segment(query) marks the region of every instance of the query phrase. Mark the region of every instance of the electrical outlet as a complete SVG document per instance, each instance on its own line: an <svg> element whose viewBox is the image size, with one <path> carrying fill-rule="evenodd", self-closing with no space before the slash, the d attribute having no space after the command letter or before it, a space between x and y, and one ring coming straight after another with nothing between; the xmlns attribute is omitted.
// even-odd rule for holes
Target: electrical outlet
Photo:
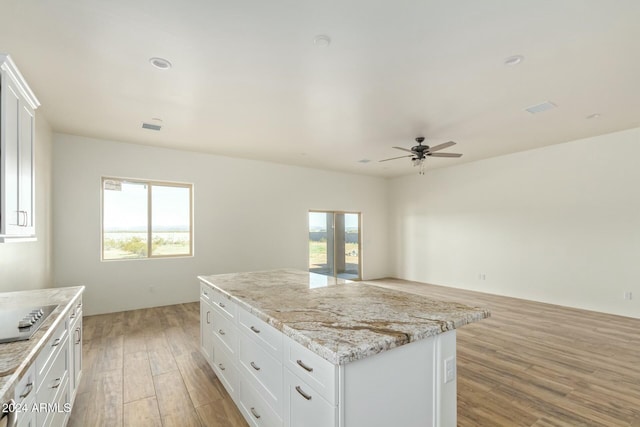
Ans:
<svg viewBox="0 0 640 427"><path fill-rule="evenodd" d="M479 273L478 277L480 281L481 280L486 280L486 274L484 273Z"/></svg>
<svg viewBox="0 0 640 427"><path fill-rule="evenodd" d="M626 291L628 292L624 292L624 299L627 300L632 300L632 292L630 291Z"/></svg>
<svg viewBox="0 0 640 427"><path fill-rule="evenodd" d="M444 383L449 383L455 381L456 377L456 361L455 357L451 357L444 360Z"/></svg>

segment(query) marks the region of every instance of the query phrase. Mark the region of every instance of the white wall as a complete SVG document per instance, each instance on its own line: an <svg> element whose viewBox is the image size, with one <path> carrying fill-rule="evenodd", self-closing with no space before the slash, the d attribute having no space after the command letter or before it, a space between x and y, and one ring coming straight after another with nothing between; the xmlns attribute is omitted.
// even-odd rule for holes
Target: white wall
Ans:
<svg viewBox="0 0 640 427"><path fill-rule="evenodd" d="M427 172L425 176L413 175L392 180L390 191L390 219L395 275L401 278L535 300L640 318L640 128L625 131ZM632 291L634 300L623 300L624 291ZM485 281L478 277L485 273Z"/></svg>
<svg viewBox="0 0 640 427"><path fill-rule="evenodd" d="M39 110L36 111L35 150L35 209L37 242L0 243L0 292L46 288L51 286L52 282L51 249L51 168L52 132L46 119Z"/></svg>
<svg viewBox="0 0 640 427"><path fill-rule="evenodd" d="M85 305L86 315L198 300L198 275L288 267L306 269L308 265L307 212L311 209L361 211L363 220L363 275L366 279L388 276L387 247L387 181L383 179L173 150L59 134L54 134L53 171L55 199L53 204L54 252L54 280L56 286L86 285ZM100 192L101 176L110 176L188 182L194 183L195 226L195 256L191 258L159 259L100 262Z"/></svg>

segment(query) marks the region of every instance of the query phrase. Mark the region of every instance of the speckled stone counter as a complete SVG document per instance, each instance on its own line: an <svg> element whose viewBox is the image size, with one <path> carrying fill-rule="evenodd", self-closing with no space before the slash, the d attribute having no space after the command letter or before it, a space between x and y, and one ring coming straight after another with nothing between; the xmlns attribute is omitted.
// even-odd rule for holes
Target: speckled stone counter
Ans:
<svg viewBox="0 0 640 427"><path fill-rule="evenodd" d="M34 362L44 344L58 325L62 322L72 306L82 294L84 287L54 288L35 290L0 293L0 310L22 306L29 307L44 305L59 305L56 309L49 315L35 334L28 340L0 344L0 402L6 402L13 397L15 384Z"/></svg>
<svg viewBox="0 0 640 427"><path fill-rule="evenodd" d="M220 291L244 309L250 312L325 359L337 365L346 364L415 341L439 334L482 319L490 315L488 310L456 303L435 300L409 293L391 290L363 282L351 282L302 271L285 269L281 270L199 276L202 282Z"/></svg>

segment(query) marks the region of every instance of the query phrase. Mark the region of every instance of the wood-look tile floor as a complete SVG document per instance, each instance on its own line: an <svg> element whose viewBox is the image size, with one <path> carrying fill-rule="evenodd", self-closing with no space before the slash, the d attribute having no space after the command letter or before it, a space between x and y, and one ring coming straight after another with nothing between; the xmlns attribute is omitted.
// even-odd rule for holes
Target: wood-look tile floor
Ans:
<svg viewBox="0 0 640 427"><path fill-rule="evenodd" d="M168 426L184 427L191 426L248 426L199 350L199 303L191 303L86 317L83 318L83 374L68 427Z"/></svg>
<svg viewBox="0 0 640 427"><path fill-rule="evenodd" d="M440 299L487 307L492 310L492 318L457 329L458 426L521 426L544 427L613 426L640 426L640 320L498 296L392 279L372 281L379 285ZM83 375L69 426L247 426L238 410L199 352L199 303L191 303L88 317L84 318L84 358Z"/></svg>

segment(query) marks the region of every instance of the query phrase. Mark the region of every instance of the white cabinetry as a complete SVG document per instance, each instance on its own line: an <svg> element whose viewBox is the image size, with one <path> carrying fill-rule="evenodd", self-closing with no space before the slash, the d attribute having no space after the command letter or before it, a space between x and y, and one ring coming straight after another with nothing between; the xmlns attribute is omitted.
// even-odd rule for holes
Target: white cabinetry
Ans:
<svg viewBox="0 0 640 427"><path fill-rule="evenodd" d="M335 365L316 354L257 317L216 289L201 283L201 345L203 353L249 424L255 427L382 427L392 426L413 427L443 427L456 425L456 380L445 382L444 368L445 360L455 364L455 330L449 331L342 365Z"/></svg>
<svg viewBox="0 0 640 427"><path fill-rule="evenodd" d="M82 371L82 345L83 341L82 334L82 329L83 325L82 320L82 297L80 297L78 301L74 303L69 314L69 355L70 359L69 366L69 390L72 402L75 398Z"/></svg>
<svg viewBox="0 0 640 427"><path fill-rule="evenodd" d="M36 426L41 427L55 426L64 424L54 424L54 420L62 419L64 420L70 410L70 399L68 386L69 376L69 347L68 343L69 335L69 326L68 319L64 318L38 356L35 363L36 373L36 401L38 408L36 415ZM45 405L58 403L60 405L53 405L49 408ZM65 403L69 407L65 413ZM41 403L43 410L39 411Z"/></svg>
<svg viewBox="0 0 640 427"><path fill-rule="evenodd" d="M8 55L0 54L0 242L15 240L35 240L34 193L34 135L35 121L34 110L39 106L39 102Z"/></svg>

